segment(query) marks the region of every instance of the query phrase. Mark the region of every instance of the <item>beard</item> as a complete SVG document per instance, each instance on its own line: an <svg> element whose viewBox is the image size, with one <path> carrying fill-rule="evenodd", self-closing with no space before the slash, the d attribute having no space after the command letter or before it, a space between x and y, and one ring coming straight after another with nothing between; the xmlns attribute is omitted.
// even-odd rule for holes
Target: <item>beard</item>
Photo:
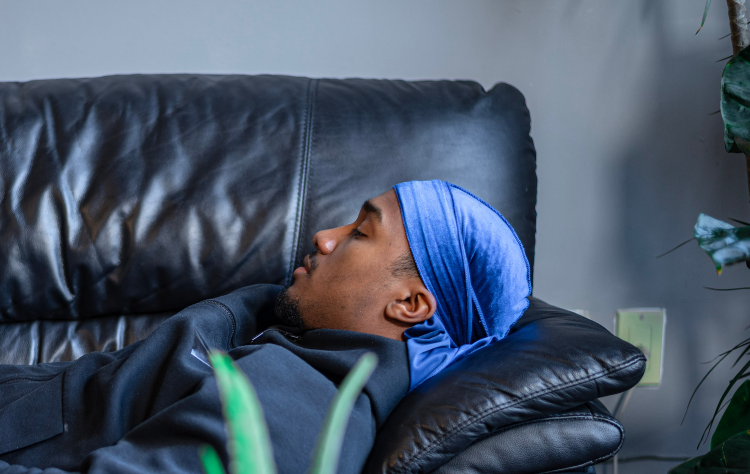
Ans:
<svg viewBox="0 0 750 474"><path fill-rule="evenodd" d="M278 294L276 299L274 308L276 315L281 321L283 325L299 328L303 328L303 321L300 314L299 305L300 299L290 295L287 287Z"/></svg>

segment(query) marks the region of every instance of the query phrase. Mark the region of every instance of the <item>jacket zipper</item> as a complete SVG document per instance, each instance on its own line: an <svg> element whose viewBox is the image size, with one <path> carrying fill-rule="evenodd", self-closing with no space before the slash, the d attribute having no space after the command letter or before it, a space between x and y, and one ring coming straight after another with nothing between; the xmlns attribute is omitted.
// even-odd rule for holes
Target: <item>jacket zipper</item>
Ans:
<svg viewBox="0 0 750 474"><path fill-rule="evenodd" d="M250 344L252 344L259 338L265 334L272 331L281 333L284 336L294 341L297 341L301 339L301 337L284 330L277 328L269 328L261 332L251 339Z"/></svg>

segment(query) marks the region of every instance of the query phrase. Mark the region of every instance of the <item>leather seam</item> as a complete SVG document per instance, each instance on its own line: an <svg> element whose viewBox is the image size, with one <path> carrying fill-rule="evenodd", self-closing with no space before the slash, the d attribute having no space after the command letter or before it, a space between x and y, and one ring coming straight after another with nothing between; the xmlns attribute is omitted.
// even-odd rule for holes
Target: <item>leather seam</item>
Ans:
<svg viewBox="0 0 750 474"><path fill-rule="evenodd" d="M609 418L604 416L591 414L593 415L566 415L543 417L525 421L502 427L497 430L490 432L473 443L472 444L490 437L521 427L528 425L550 421L570 421L577 420L602 422L616 427L620 431L621 431L620 427Z"/></svg>
<svg viewBox="0 0 750 474"><path fill-rule="evenodd" d="M285 285L289 287L295 261L299 239L299 231L300 221L299 217L302 204L302 189L304 177L304 163L306 156L307 134L307 127L309 120L311 87L312 85L312 79L308 81L308 86L305 98L305 110L303 119L302 130L303 137L300 149L300 155L299 176L297 184L297 203L296 207L294 225L292 247L285 279Z"/></svg>
<svg viewBox="0 0 750 474"><path fill-rule="evenodd" d="M285 285L289 286L297 259L301 248L302 226L307 197L307 191L309 167L309 163L311 152L312 134L315 104L315 98L318 80L312 78L308 84L305 105L305 119L303 127L303 132L304 136L301 151L299 180L297 186L297 192L298 198L295 218L293 240L293 246L288 266Z"/></svg>
<svg viewBox="0 0 750 474"><path fill-rule="evenodd" d="M307 144L307 154L305 180L305 189L302 213L300 220L300 230L297 240L296 259L301 261L302 255L301 255L303 244L304 232L308 221L309 213L306 213L308 198L308 190L311 174L313 173L312 164L312 155L315 141L314 126L317 98L317 92L319 80L315 78L311 98L309 129Z"/></svg>
<svg viewBox="0 0 750 474"><path fill-rule="evenodd" d="M624 370L645 359L643 356L635 356L634 358L609 369L602 370L588 376L568 383L563 385L529 394L525 397L514 400L505 404L494 406L477 413L466 421L455 426L445 435L434 441L412 457L402 461L401 466L391 472L398 474L405 472L411 465L444 444L448 440L470 425L486 416L529 400L536 398L547 393L574 386L599 378L604 375L609 375Z"/></svg>

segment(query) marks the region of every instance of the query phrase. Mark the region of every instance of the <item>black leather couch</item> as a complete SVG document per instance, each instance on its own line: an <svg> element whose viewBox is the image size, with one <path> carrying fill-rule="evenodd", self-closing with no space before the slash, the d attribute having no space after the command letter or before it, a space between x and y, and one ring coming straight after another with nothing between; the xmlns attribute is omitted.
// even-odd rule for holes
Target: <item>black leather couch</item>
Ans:
<svg viewBox="0 0 750 474"><path fill-rule="evenodd" d="M158 323L190 304L254 283L289 283L293 269L311 248L314 231L352 221L363 199L377 195L399 181L441 178L465 187L501 211L518 232L533 268L535 235L536 174L529 114L520 91L502 82L486 92L476 83L465 81L412 82L349 79L336 80L270 76L138 75L0 84L0 363L27 364L74 359L91 350L114 351L148 335ZM405 397L381 429L366 468L366 473L500 473L593 472L592 465L614 455L623 443L623 428L596 399L626 390L638 382L645 368L644 355L594 322L531 297L531 306L507 338L455 364Z"/></svg>

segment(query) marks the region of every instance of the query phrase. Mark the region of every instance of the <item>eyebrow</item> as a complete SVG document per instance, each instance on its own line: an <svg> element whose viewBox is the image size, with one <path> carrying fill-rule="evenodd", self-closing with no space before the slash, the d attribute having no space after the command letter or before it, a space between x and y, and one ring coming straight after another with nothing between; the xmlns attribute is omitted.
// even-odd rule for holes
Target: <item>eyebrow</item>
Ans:
<svg viewBox="0 0 750 474"><path fill-rule="evenodd" d="M381 209L373 204L370 200L366 200L362 205L362 209L368 214L373 214L377 219L382 224L382 213Z"/></svg>

